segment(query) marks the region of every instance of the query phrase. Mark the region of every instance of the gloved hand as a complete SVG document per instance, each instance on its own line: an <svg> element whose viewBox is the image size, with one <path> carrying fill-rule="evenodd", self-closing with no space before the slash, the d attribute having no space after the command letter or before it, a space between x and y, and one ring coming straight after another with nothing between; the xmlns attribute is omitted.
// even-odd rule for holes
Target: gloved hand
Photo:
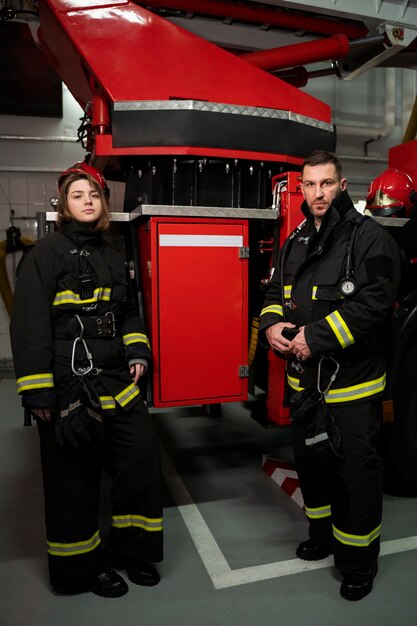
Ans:
<svg viewBox="0 0 417 626"><path fill-rule="evenodd" d="M95 431L97 427L98 423L94 418L89 415L87 408L80 403L76 408L71 407L68 412L62 412L67 414L63 416L59 415L55 424L55 434L58 446L62 447L66 443L78 449L81 445L90 443L94 437Z"/></svg>

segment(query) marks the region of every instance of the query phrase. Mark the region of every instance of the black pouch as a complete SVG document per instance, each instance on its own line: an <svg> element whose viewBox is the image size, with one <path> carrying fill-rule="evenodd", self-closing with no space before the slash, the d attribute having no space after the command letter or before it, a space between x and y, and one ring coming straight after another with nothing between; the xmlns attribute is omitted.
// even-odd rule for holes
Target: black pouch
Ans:
<svg viewBox="0 0 417 626"><path fill-rule="evenodd" d="M328 406L322 397L314 412L312 412L312 419L306 424L305 431L305 445L310 452L313 458L323 465L330 466L334 464L338 459L343 460L340 431L337 426Z"/></svg>
<svg viewBox="0 0 417 626"><path fill-rule="evenodd" d="M324 395L319 391L315 385L310 385L309 387L293 395L291 399L291 420L303 428L304 443L311 457L324 466L328 467L334 465L337 460L343 460L340 432L331 413L329 408L324 399Z"/></svg>
<svg viewBox="0 0 417 626"><path fill-rule="evenodd" d="M291 412L291 421L304 425L313 419L312 413L316 410L317 406L321 399L321 395L316 386L313 384L300 391L293 394L290 400Z"/></svg>

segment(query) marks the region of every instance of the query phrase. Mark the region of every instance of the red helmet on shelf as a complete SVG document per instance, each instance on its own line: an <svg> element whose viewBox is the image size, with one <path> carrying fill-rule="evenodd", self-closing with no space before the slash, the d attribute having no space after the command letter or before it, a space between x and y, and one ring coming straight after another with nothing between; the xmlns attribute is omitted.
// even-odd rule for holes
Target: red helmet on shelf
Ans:
<svg viewBox="0 0 417 626"><path fill-rule="evenodd" d="M101 172L95 167L91 166L84 162L78 162L63 172L58 179L58 189L59 191L63 182L70 174L75 173L88 174L92 176L98 183L102 187L108 199L110 195L110 191L108 187L105 179Z"/></svg>
<svg viewBox="0 0 417 626"><path fill-rule="evenodd" d="M416 199L416 194L410 176L404 172L393 168L388 168L381 174L372 181L368 189L366 204L366 209L376 216L386 217L405 210L405 216L409 217L415 205Z"/></svg>

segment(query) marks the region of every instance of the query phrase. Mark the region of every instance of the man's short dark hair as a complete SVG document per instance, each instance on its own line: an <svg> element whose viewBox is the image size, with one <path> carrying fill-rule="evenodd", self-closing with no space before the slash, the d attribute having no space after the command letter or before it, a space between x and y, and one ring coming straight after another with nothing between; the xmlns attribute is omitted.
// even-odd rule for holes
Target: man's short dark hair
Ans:
<svg viewBox="0 0 417 626"><path fill-rule="evenodd" d="M306 157L302 165L301 170L301 174L306 166L313 166L322 165L330 163L334 165L336 170L339 181L342 177L342 166L341 162L337 156L332 152L317 149L313 151L310 155Z"/></svg>

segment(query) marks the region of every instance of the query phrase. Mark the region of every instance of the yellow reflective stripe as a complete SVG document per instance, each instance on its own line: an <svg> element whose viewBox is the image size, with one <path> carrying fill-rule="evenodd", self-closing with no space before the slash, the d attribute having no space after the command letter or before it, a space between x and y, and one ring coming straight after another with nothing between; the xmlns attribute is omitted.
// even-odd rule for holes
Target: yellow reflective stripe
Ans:
<svg viewBox="0 0 417 626"><path fill-rule="evenodd" d="M374 540L380 536L381 532L381 524L372 531L366 535L354 535L342 532L333 525L333 534L336 539L343 544L358 547L368 547Z"/></svg>
<svg viewBox="0 0 417 626"><path fill-rule="evenodd" d="M317 300L317 294L318 286L313 286L312 291L312 300ZM337 296L338 299L344 299L344 297L342 294L338 293Z"/></svg>
<svg viewBox="0 0 417 626"><path fill-rule="evenodd" d="M138 387L133 383L130 385L115 396L115 400L123 407L127 405L133 398L139 395L140 391Z"/></svg>
<svg viewBox="0 0 417 626"><path fill-rule="evenodd" d="M100 300L106 301L110 301L111 297L111 288L107 287L104 288L100 287L95 289L94 288L93 297L85 300L81 300L79 294L69 290L58 292L55 296L55 298L52 304L53 306L57 306L65 304L75 304L84 305L88 303L92 303L96 302Z"/></svg>
<svg viewBox="0 0 417 626"><path fill-rule="evenodd" d="M355 385L348 387L336 389L332 388L325 396L326 403L332 403L345 402L362 399L380 393L385 389L386 383L386 372L380 378ZM300 384L299 379L292 377L287 374L287 378L289 386L296 391L300 391L304 389Z"/></svg>
<svg viewBox="0 0 417 626"><path fill-rule="evenodd" d="M53 374L51 373L43 373L39 374L35 374L21 377L16 380L17 389L17 393L21 393L25 391L33 389L46 388L50 388L54 387Z"/></svg>
<svg viewBox="0 0 417 626"><path fill-rule="evenodd" d="M48 549L48 553L55 556L75 556L90 552L97 548L101 541L99 530L97 530L95 534L90 538L84 541L69 543L63 543L47 542Z"/></svg>
<svg viewBox="0 0 417 626"><path fill-rule="evenodd" d="M300 382L299 379L297 379L288 375L287 374L287 378L289 386L296 391L300 391L304 388L300 386Z"/></svg>
<svg viewBox="0 0 417 626"><path fill-rule="evenodd" d="M331 508L330 504L325 506L316 508L310 508L306 506L305 507L305 511L307 516L312 519L318 519L327 517L331 516Z"/></svg>
<svg viewBox="0 0 417 626"><path fill-rule="evenodd" d="M150 345L148 339L146 335L142 333L129 333L125 335L123 335L123 342L125 346L129 345L133 343L141 342L146 344L149 349L150 349Z"/></svg>
<svg viewBox="0 0 417 626"><path fill-rule="evenodd" d="M99 396L100 403L103 410L115 409L116 408L116 404L115 399L111 396Z"/></svg>
<svg viewBox="0 0 417 626"><path fill-rule="evenodd" d="M112 526L118 528L137 527L141 528L146 531L150 532L161 531L163 530L163 518L150 518L140 515L130 515L112 516Z"/></svg>
<svg viewBox="0 0 417 626"><path fill-rule="evenodd" d="M261 316L268 313L273 313L278 315L283 316L283 309L281 305L270 305L264 308L263 308L260 314L260 316Z"/></svg>
<svg viewBox="0 0 417 626"><path fill-rule="evenodd" d="M328 323L336 336L342 348L344 348L354 343L355 341L346 323L338 311L335 311L329 315L325 318Z"/></svg>
<svg viewBox="0 0 417 626"><path fill-rule="evenodd" d="M285 285L284 288L284 298L287 299L291 298L292 285Z"/></svg>
<svg viewBox="0 0 417 626"><path fill-rule="evenodd" d="M386 375L385 373L380 378L370 381L349 387L337 389L332 389L325 395L326 403L332 403L343 402L365 398L382 392L385 388L386 384Z"/></svg>

